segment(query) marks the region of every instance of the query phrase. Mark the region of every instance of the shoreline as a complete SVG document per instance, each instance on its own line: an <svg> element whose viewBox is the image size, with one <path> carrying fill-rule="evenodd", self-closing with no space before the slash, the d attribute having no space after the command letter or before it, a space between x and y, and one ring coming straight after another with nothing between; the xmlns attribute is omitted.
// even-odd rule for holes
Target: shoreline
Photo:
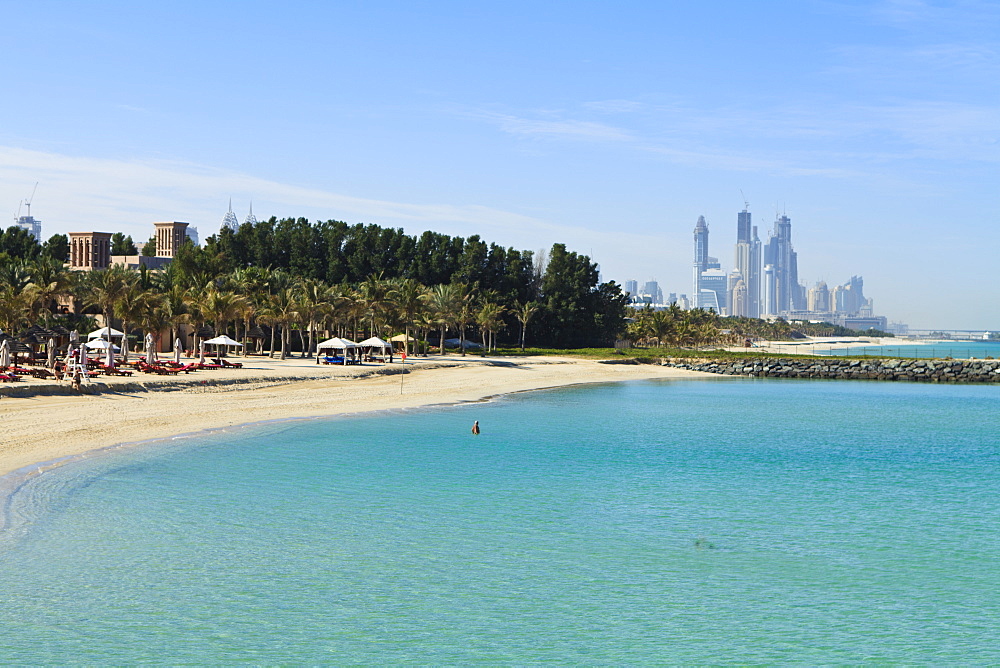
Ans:
<svg viewBox="0 0 1000 668"><path fill-rule="evenodd" d="M351 415L394 409L421 409L479 401L519 392L585 384L631 380L702 378L719 376L657 365L620 365L558 357L480 358L447 357L412 359L403 364L333 367L318 365L311 359L278 360L241 358L246 368L198 372L190 376L172 377L107 378L89 385L79 394L50 381L28 381L0 400L0 418L6 426L0 441L0 487L31 474L34 467L49 469L109 448L150 444L163 440L275 421Z"/></svg>
<svg viewBox="0 0 1000 668"><path fill-rule="evenodd" d="M750 348L739 346L729 346L724 349L730 352L737 352L783 354L814 354L817 348L828 351L870 347L877 348L887 348L905 346L926 346L939 345L947 341L935 339L916 339L904 337L811 337L788 341L775 341L765 340L756 342L754 346ZM946 343L955 343L951 341Z"/></svg>

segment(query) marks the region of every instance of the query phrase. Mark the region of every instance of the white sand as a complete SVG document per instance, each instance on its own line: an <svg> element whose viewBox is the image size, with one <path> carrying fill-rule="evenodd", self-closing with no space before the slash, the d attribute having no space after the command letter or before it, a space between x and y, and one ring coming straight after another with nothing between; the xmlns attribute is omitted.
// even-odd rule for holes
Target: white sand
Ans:
<svg viewBox="0 0 1000 668"><path fill-rule="evenodd" d="M834 350L869 347L874 348L884 346L889 347L933 344L937 341L926 339L913 339L902 337L807 337L809 338L790 341L758 341L750 348L739 346L728 347L726 350L738 352L754 352L778 354L800 354L804 355L821 354ZM878 354L878 350L873 350L871 354Z"/></svg>
<svg viewBox="0 0 1000 668"><path fill-rule="evenodd" d="M245 369L208 371L166 377L137 374L131 378L102 377L77 395L67 385L27 378L19 383L0 385L0 476L33 465L114 445L273 419L340 415L374 410L473 401L500 394L575 384L640 379L711 376L657 365L608 364L563 358L488 358L450 356L410 359L404 364L337 367L316 364L313 360L290 359L283 362L264 358L233 358L245 362Z"/></svg>

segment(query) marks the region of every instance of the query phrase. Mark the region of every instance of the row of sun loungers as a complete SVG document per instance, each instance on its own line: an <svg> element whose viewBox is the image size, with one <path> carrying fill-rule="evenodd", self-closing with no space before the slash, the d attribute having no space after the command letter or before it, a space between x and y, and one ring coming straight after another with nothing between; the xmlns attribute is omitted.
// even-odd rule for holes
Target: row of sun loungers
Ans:
<svg viewBox="0 0 1000 668"><path fill-rule="evenodd" d="M142 359L137 360L129 364L124 364L116 366L108 366L99 361L91 360L88 370L82 373L89 378L94 378L102 374L120 376L132 376L134 372L129 366L138 371L160 375L173 375L201 370L212 370L226 368L243 368L243 363L233 362L221 358L203 363L195 361L184 364L178 364L172 361L156 362L149 364ZM60 380L65 377L65 373L58 369L54 371L43 367L28 367L12 366L0 370L0 382L18 382L24 374L40 379L53 379Z"/></svg>

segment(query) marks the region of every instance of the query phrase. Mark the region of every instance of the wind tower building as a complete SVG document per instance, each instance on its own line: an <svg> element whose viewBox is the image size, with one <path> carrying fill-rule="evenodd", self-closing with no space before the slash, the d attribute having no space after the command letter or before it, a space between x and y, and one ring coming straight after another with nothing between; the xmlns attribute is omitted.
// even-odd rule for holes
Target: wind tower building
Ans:
<svg viewBox="0 0 1000 668"><path fill-rule="evenodd" d="M187 231L188 223L184 222L168 221L170 222L154 222L154 236L156 243L156 256L159 257L171 258L175 257L177 251L185 242L187 238Z"/></svg>

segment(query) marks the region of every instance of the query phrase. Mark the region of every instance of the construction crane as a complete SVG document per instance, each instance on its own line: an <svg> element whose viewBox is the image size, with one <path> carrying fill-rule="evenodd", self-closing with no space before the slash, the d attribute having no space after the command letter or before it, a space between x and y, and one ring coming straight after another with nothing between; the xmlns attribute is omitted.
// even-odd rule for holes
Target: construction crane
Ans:
<svg viewBox="0 0 1000 668"><path fill-rule="evenodd" d="M743 189L740 189L741 197L743 198L744 202L744 211L748 211L749 203L744 194L742 190Z"/></svg>
<svg viewBox="0 0 1000 668"><path fill-rule="evenodd" d="M24 202L27 209L27 217L31 217L30 209L31 203L37 190L38 182L35 183L31 196Z"/></svg>

